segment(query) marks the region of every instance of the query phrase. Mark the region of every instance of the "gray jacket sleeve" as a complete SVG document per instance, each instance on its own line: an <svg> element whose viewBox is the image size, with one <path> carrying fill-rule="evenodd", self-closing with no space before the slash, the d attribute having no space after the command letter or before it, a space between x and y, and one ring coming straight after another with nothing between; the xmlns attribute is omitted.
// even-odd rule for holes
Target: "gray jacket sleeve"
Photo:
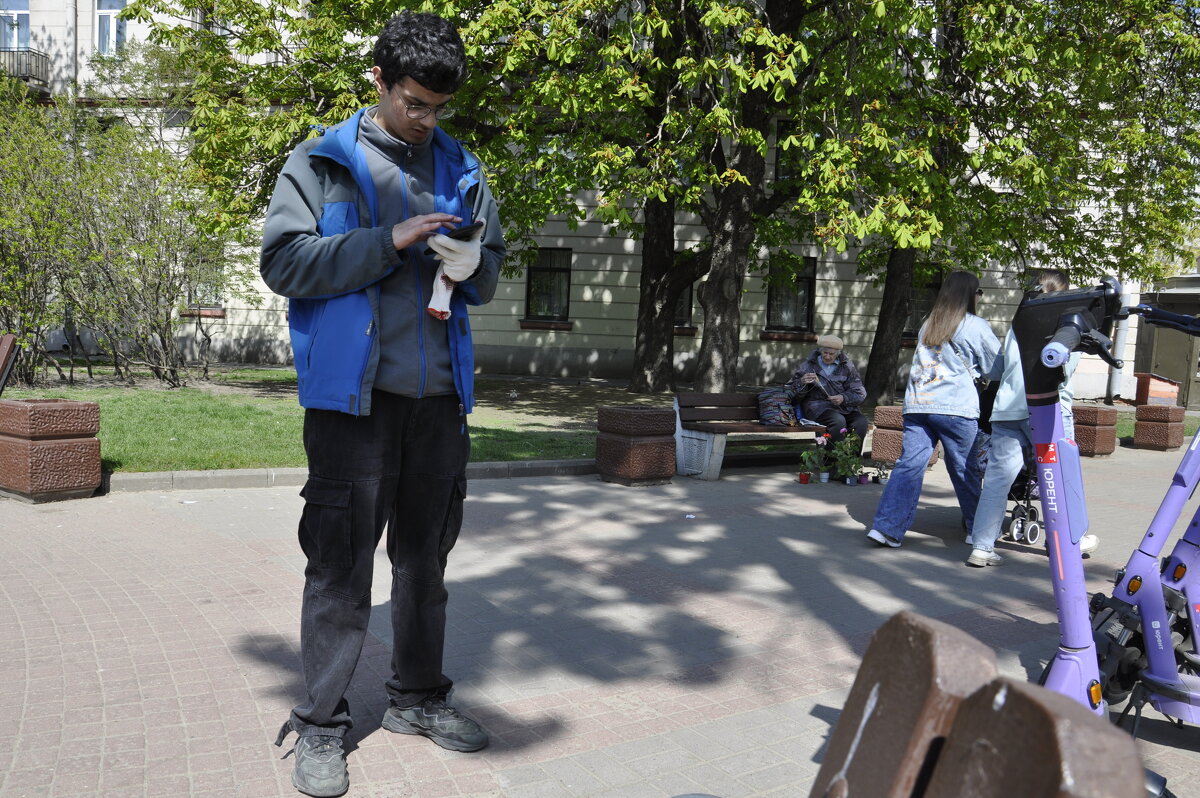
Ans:
<svg viewBox="0 0 1200 798"><path fill-rule="evenodd" d="M391 229L363 227L323 238L318 231L318 224L324 209L326 180L338 179L330 173L331 166L323 159L310 158L308 154L318 140L313 139L297 148L288 159L279 177L264 223L260 270L265 284L279 295L296 298L314 298L336 296L359 290L378 281L400 265L401 257L392 244ZM346 195L357 205L357 192L347 175L343 180L350 183Z"/></svg>

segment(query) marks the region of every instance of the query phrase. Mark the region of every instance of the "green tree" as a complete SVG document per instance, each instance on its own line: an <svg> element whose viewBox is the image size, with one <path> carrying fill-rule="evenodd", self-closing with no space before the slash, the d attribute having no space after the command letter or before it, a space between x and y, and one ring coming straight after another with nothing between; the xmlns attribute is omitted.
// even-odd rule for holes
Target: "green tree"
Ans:
<svg viewBox="0 0 1200 798"><path fill-rule="evenodd" d="M659 391L670 384L670 319L679 293L699 276L705 330L695 378L698 389L724 390L737 382L741 290L748 273L771 262L794 263L794 243L861 249L860 271L884 284L884 312L867 376L877 388L891 381L911 283L952 267L1066 265L1077 277L1105 270L1136 278L1155 274L1180 238L1180 223L1194 211L1195 39L1191 4L1135 0L970 4L960 0L762 1L498 0L410 4L460 20L475 72L455 101L464 112L449 122L492 166L510 241L522 246L550 214L580 220L593 193L599 217L617 233L643 238L644 253L634 386ZM263 208L279 165L296 141L369 101L367 45L396 6L363 0L305 3L296 0L223 0L218 18L210 1L137 0L130 13L200 16L208 25L159 24L156 35L187 51L196 66L197 159L234 222ZM681 248L676 235L677 213L697 219L704 235ZM788 179L771 180L766 169L772 141L789 161Z"/></svg>
<svg viewBox="0 0 1200 798"><path fill-rule="evenodd" d="M55 287L62 267L74 255L70 250L69 221L58 201L58 188L70 180L68 165L61 142L66 139L66 131L52 118L26 101L24 84L0 75L0 127L6 132L0 138L0 193L6 200L0 204L0 332L16 334L21 348L13 369L13 379L31 385L46 354L41 348L46 334L62 317Z"/></svg>

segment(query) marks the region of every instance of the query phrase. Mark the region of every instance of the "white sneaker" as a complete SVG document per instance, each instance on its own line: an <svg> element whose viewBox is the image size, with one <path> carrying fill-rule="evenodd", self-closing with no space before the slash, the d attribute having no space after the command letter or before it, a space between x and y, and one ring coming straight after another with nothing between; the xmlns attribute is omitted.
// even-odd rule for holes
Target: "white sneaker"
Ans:
<svg viewBox="0 0 1200 798"><path fill-rule="evenodd" d="M891 538L872 528L867 535L868 538L882 546L897 547L901 547L901 542Z"/></svg>
<svg viewBox="0 0 1200 798"><path fill-rule="evenodd" d="M986 551L982 549L973 549L973 550L967 561L968 565L976 567L997 566L1003 562L1003 558L993 551Z"/></svg>
<svg viewBox="0 0 1200 798"><path fill-rule="evenodd" d="M1089 554L1095 551L1098 547L1099 543L1098 536L1094 534L1085 534L1079 541L1080 550L1081 554Z"/></svg>

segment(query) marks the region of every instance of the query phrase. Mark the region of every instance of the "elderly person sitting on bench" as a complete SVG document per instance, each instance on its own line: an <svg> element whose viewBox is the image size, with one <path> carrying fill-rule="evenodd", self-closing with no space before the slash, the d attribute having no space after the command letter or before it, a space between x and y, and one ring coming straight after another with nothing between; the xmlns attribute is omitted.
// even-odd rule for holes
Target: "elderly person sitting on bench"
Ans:
<svg viewBox="0 0 1200 798"><path fill-rule="evenodd" d="M836 336L824 335L818 339L816 348L800 366L785 386L788 396L797 408L797 415L826 426L831 442L836 442L847 435L843 430L852 431L862 439L867 432L868 420L857 408L867 395L857 368L843 353L843 341Z"/></svg>

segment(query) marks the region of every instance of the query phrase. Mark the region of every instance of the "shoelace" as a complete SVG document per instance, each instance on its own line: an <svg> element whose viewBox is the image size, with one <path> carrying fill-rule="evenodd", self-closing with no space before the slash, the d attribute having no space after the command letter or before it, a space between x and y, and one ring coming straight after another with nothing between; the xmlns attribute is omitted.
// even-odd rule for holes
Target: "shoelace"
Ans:
<svg viewBox="0 0 1200 798"><path fill-rule="evenodd" d="M331 735L312 735L307 738L314 742L309 751L315 757L328 759L340 755L341 745L341 739ZM281 747L286 736L293 730L290 721L285 721L281 728L275 744ZM291 749L284 754L281 759L285 759L295 753L296 747L303 738L298 736Z"/></svg>
<svg viewBox="0 0 1200 798"><path fill-rule="evenodd" d="M316 758L327 760L331 759L340 755L340 739L333 736L321 735L316 735L309 738L314 743L309 749L309 753Z"/></svg>

